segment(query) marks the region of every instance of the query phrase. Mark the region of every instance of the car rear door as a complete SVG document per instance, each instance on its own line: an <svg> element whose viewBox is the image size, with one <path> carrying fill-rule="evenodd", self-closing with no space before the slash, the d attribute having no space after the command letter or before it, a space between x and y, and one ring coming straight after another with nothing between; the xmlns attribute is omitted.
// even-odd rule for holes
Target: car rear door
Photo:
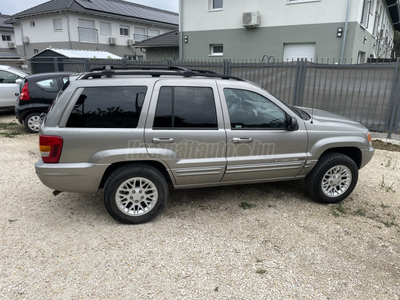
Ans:
<svg viewBox="0 0 400 300"><path fill-rule="evenodd" d="M195 80L161 80L156 83L151 101L145 129L145 141L148 153L152 157L162 161L169 167L174 177L176 186L188 186L218 183L223 177L226 166L226 134L222 117L221 105L217 88L215 81L197 79Z"/></svg>

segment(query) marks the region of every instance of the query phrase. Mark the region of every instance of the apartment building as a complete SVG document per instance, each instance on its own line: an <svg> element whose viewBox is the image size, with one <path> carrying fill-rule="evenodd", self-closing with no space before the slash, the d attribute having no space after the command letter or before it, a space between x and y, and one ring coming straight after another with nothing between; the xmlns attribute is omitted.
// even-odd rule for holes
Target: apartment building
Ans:
<svg viewBox="0 0 400 300"><path fill-rule="evenodd" d="M181 17L180 32L181 57L185 59L207 59L211 58L230 59L253 59L272 58L286 61L301 58L314 59L318 58L342 60L353 58L361 62L370 57L377 58L385 58L390 57L393 46L394 30L400 30L399 16L400 4L395 0L270 0L266 1L256 0L180 0Z"/></svg>
<svg viewBox="0 0 400 300"><path fill-rule="evenodd" d="M18 55L28 58L49 47L61 49L94 50L107 51L119 56L131 59L140 59L145 58L145 53L134 47L134 43L178 29L178 13L171 12L120 0L52 0L11 16L6 23L13 25L15 33L15 44Z"/></svg>

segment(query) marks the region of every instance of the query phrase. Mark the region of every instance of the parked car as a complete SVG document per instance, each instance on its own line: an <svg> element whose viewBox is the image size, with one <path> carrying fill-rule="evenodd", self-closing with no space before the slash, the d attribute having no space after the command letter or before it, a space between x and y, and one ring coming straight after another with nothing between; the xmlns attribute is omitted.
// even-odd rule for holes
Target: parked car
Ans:
<svg viewBox="0 0 400 300"><path fill-rule="evenodd" d="M19 69L10 66L0 65L0 108L4 108L13 107L20 94L21 89L21 85L25 77L29 75L29 73Z"/></svg>
<svg viewBox="0 0 400 300"><path fill-rule="evenodd" d="M162 211L168 198L168 183L178 189L301 179L305 179L307 190L312 198L323 203L336 203L343 200L353 191L358 179L358 171L370 161L374 152L368 130L360 124L340 116L321 110L287 106L265 90L240 78L178 68L171 70L115 70L106 68L79 75L71 76L69 81L60 92L41 125L39 142L41 157L35 166L39 179L57 194L61 191L74 192L94 192L104 187L104 205L112 217L123 223L137 224L150 221Z"/></svg>
<svg viewBox="0 0 400 300"><path fill-rule="evenodd" d="M39 132L40 122L40 115L47 112L57 95L57 94L72 73L64 72L56 72L52 73L45 73L30 75L24 78L23 87L19 98L15 104L15 111L16 117L20 123L24 125L27 131L31 133L35 133Z"/></svg>

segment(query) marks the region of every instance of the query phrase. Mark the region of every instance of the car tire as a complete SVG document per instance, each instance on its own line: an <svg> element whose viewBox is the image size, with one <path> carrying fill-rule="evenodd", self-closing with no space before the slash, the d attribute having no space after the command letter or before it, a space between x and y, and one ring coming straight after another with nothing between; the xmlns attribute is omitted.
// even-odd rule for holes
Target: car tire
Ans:
<svg viewBox="0 0 400 300"><path fill-rule="evenodd" d="M348 197L354 189L358 180L358 168L355 162L349 157L341 153L335 153L327 153L321 157L316 165L311 172L307 175L305 180L306 184L306 188L311 197L317 201L323 203L337 203Z"/></svg>
<svg viewBox="0 0 400 300"><path fill-rule="evenodd" d="M24 119L24 125L26 129L29 133L38 133L40 128L40 113L36 112L35 112L27 115Z"/></svg>
<svg viewBox="0 0 400 300"><path fill-rule="evenodd" d="M150 165L140 164L131 164L119 168L112 173L107 180L104 187L104 201L106 209L113 218L122 223L129 224L140 224L148 222L152 220L164 209L168 196L168 186L165 178L160 171Z"/></svg>

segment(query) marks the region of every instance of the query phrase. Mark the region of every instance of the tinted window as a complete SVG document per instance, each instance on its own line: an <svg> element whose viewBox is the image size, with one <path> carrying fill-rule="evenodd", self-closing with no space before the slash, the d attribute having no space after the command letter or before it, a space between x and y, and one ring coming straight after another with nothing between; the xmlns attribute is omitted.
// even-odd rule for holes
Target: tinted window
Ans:
<svg viewBox="0 0 400 300"><path fill-rule="evenodd" d="M139 120L140 114L147 89L147 87L95 87L93 88L85 88L76 103L67 122L67 127L105 128L136 128Z"/></svg>
<svg viewBox="0 0 400 300"><path fill-rule="evenodd" d="M210 128L217 129L217 121L214 97L212 88L204 87L165 87L161 88L155 116L154 127L159 128Z"/></svg>
<svg viewBox="0 0 400 300"><path fill-rule="evenodd" d="M36 85L42 89L47 92L58 92L60 88L56 79L47 79L45 80L44 80L36 82Z"/></svg>
<svg viewBox="0 0 400 300"><path fill-rule="evenodd" d="M244 90L232 89L224 89L224 93L227 104L232 129L252 128L259 129L267 128L278 129L283 129L287 128L287 120L286 113L272 102L266 98L256 93Z"/></svg>

